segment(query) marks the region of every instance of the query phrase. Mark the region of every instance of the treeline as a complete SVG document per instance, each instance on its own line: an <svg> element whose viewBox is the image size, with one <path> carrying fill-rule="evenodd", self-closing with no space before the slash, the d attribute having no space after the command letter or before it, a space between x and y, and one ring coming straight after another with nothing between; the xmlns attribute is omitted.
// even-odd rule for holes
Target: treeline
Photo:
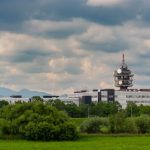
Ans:
<svg viewBox="0 0 150 150"><path fill-rule="evenodd" d="M110 103L103 102L87 104L81 104L78 106L75 104L74 103L66 104L60 100L59 99L53 100L44 101L43 99L37 96L38 97L33 97L32 102L41 102L45 104L46 105L52 106L59 110L59 111L63 111L67 113L70 117L75 118L85 118L98 116L101 117L107 117L111 115L113 115L119 112L123 112L124 113L126 117L130 117L139 116L143 114L145 114L150 115L150 106L136 105L135 103L131 102L128 103L126 108L123 109L121 105L117 102L108 102ZM0 108L9 104L7 101L3 100L4 101L0 101ZM20 102L15 102L18 103L22 103Z"/></svg>
<svg viewBox="0 0 150 150"><path fill-rule="evenodd" d="M95 116L103 117L107 117L111 115L118 114L116 113L122 112L124 113L126 117L134 117L139 116L143 114L145 114L150 115L150 106L139 105L139 106L132 102L127 103L127 104L126 108L123 109L121 105L117 102L113 102L105 103L107 102L92 103L88 105L86 104L81 104L78 106L75 104L74 103L70 104L63 104L65 103L59 100L50 100L46 102L46 103L57 108L58 110L65 111L70 117L75 118L80 118L97 117Z"/></svg>
<svg viewBox="0 0 150 150"><path fill-rule="evenodd" d="M54 140L75 140L78 136L78 131L82 133L127 133L150 133L150 106L144 106L142 105L138 106L134 103L130 102L124 110L118 102L107 103L105 102L93 103L89 105L85 104L82 104L78 106L74 104L65 104L59 100L52 100L44 101L39 97L34 97L32 101L27 103L23 102L17 102L14 104L10 104L6 101L0 101L0 138L9 137L18 137L23 139L36 140L47 140L45 141ZM70 118L88 118L79 126L81 127L75 125ZM77 127L81 129L77 131Z"/></svg>
<svg viewBox="0 0 150 150"><path fill-rule="evenodd" d="M57 108L58 110L65 111L70 117L75 118L84 118L97 116L106 117L110 115L111 114L115 114L121 110L121 106L118 102L110 103L103 102L97 103L93 103L88 105L86 104L80 104L78 107L77 105L73 103L69 104L63 104L65 103L59 100L50 100L46 102L48 104Z"/></svg>

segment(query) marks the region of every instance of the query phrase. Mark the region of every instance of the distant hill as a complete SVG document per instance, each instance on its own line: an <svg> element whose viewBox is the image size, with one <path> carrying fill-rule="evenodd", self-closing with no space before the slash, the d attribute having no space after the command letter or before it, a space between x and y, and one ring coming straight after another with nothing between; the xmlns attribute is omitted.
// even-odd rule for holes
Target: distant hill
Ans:
<svg viewBox="0 0 150 150"><path fill-rule="evenodd" d="M38 91L34 91L26 89L23 89L19 91L15 91L8 88L6 88L0 87L0 95L1 97L4 96L18 95L22 95L24 97L41 96L46 95L50 95L50 94L43 92Z"/></svg>

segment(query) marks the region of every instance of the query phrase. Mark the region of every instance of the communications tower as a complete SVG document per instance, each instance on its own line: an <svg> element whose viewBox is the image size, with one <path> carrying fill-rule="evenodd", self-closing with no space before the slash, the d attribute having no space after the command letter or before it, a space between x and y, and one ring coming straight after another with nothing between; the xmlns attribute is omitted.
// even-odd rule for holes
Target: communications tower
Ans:
<svg viewBox="0 0 150 150"><path fill-rule="evenodd" d="M127 87L132 87L133 85L132 83L134 74L132 74L132 73L128 68L128 67L125 62L124 53L122 56L122 63L119 69L115 70L114 72L114 76L115 86L120 88L120 90L126 90L129 88Z"/></svg>

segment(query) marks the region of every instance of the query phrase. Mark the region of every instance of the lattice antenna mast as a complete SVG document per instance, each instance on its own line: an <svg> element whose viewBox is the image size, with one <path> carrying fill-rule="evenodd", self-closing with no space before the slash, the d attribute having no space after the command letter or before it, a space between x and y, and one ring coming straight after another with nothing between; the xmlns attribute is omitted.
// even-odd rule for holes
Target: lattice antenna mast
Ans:
<svg viewBox="0 0 150 150"><path fill-rule="evenodd" d="M133 83L132 85L133 77L134 76L131 71L132 70L129 70L127 65L125 63L125 57L123 52L122 57L122 63L119 69L118 69L114 71L114 77L115 85L116 87L120 87L120 90L126 90L129 88L127 87L132 87Z"/></svg>
<svg viewBox="0 0 150 150"><path fill-rule="evenodd" d="M122 59L122 64L125 64L125 57L123 52Z"/></svg>

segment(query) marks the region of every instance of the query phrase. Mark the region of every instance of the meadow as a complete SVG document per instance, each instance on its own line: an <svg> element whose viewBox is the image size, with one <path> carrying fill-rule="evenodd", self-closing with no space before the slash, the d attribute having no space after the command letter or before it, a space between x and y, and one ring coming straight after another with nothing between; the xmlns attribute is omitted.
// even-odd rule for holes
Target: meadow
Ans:
<svg viewBox="0 0 150 150"><path fill-rule="evenodd" d="M87 136L82 136L79 140L75 141L70 141L56 142L50 141L52 142L36 142L21 140L0 140L0 150L149 150L150 148L150 137L148 136L109 136L91 135L85 135Z"/></svg>

